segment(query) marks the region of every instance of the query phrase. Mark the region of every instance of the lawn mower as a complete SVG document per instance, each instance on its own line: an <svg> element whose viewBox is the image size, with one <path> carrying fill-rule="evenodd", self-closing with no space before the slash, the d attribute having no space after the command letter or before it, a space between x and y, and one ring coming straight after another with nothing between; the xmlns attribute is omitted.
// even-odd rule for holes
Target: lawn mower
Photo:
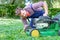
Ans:
<svg viewBox="0 0 60 40"><path fill-rule="evenodd" d="M45 36L52 36L56 35L54 36L60 35L60 19L59 18L60 14L57 15L56 14L54 18L51 18L47 16L41 16L38 18L32 18L34 19L34 23L30 23L33 25L31 25L27 28L25 32L27 33L25 34L32 36L32 37ZM36 28L31 28L34 26Z"/></svg>

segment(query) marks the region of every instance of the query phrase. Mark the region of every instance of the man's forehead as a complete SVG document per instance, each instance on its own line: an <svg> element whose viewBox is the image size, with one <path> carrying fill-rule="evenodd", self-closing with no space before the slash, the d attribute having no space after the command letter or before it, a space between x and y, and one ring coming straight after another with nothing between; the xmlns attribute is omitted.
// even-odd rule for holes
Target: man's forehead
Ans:
<svg viewBox="0 0 60 40"><path fill-rule="evenodd" d="M22 13L26 12L26 10L21 10Z"/></svg>
<svg viewBox="0 0 60 40"><path fill-rule="evenodd" d="M22 10L20 11L26 12L26 10Z"/></svg>

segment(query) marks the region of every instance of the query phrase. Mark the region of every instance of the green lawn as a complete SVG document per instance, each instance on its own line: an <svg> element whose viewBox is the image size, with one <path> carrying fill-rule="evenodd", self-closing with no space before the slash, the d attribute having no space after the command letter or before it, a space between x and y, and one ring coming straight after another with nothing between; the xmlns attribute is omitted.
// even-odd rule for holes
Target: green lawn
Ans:
<svg viewBox="0 0 60 40"><path fill-rule="evenodd" d="M0 18L0 40L60 40L60 37L58 36L52 36L44 37L40 37L34 38L30 36L27 36L25 32L23 30L23 25L21 21L22 20L16 19L6 19Z"/></svg>

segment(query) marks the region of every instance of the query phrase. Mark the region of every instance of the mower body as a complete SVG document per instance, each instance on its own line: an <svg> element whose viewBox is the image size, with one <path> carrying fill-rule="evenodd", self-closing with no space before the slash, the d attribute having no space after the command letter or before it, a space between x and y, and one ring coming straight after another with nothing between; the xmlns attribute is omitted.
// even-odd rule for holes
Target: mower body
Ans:
<svg viewBox="0 0 60 40"><path fill-rule="evenodd" d="M37 34L37 36L55 36L60 35L60 20L58 18L54 18L46 17L40 16L42 17L36 18L34 20L34 24L33 24L35 28L33 28L29 26L26 30L26 34L32 36L33 34L33 36ZM37 30L37 32L33 32L36 31Z"/></svg>

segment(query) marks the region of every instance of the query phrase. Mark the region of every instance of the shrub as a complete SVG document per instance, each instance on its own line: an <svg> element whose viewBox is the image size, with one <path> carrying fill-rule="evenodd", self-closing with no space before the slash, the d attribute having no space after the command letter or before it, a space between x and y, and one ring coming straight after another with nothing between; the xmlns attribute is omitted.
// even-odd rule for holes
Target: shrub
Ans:
<svg viewBox="0 0 60 40"><path fill-rule="evenodd" d="M49 16L51 16L51 17L55 15L60 12L60 8L50 8L49 11Z"/></svg>

